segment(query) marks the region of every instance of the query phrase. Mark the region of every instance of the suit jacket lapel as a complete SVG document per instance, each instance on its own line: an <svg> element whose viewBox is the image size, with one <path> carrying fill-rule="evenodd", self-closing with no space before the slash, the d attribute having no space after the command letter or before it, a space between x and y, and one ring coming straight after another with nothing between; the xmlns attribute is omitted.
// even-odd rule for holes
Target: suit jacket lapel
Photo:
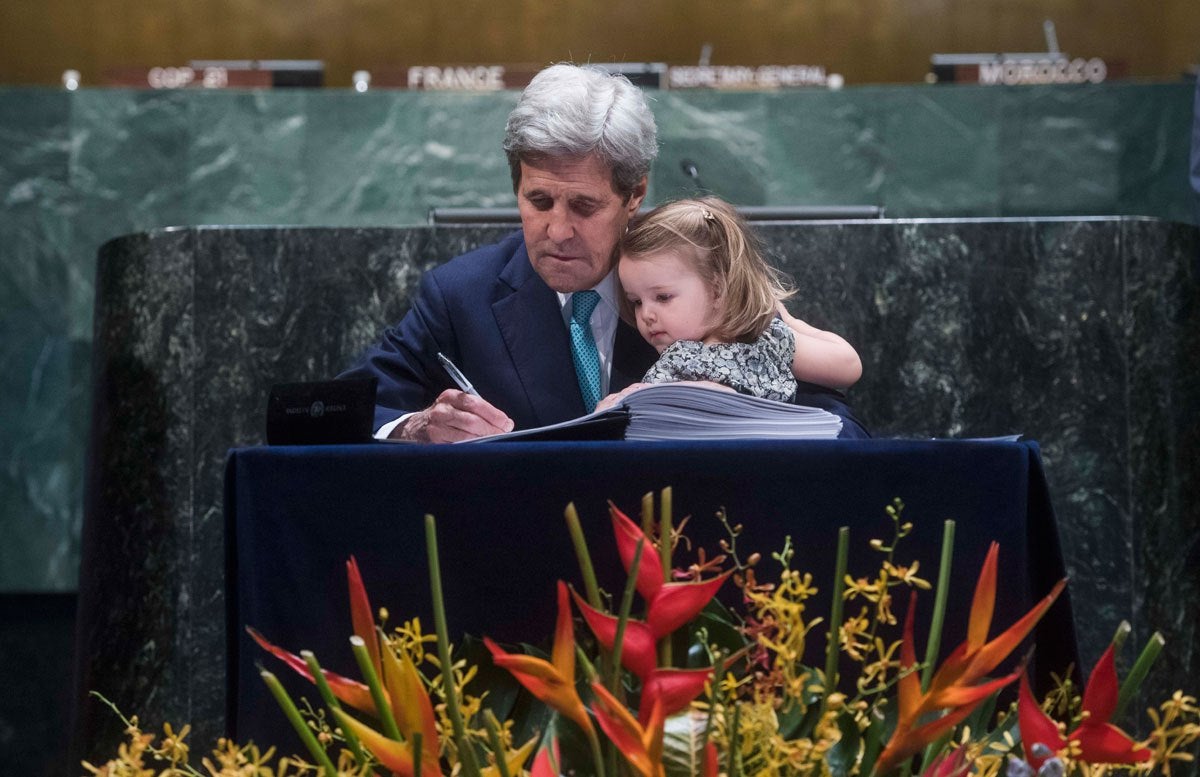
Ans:
<svg viewBox="0 0 1200 777"><path fill-rule="evenodd" d="M523 244L506 266L498 279L512 291L494 303L492 308L498 327L507 346L512 365L528 399L530 412L540 426L555 423L582 415L585 411L571 359L569 340L556 295L534 271Z"/></svg>

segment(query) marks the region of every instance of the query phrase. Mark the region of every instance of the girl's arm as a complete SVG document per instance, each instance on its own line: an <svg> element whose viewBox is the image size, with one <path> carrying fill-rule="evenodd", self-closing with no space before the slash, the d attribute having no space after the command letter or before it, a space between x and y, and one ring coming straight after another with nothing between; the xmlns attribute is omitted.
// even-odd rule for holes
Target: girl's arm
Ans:
<svg viewBox="0 0 1200 777"><path fill-rule="evenodd" d="M857 382L862 373L862 365L858 353L850 344L837 334L817 329L792 316L783 304L779 302L778 311L781 319L795 334L795 351L792 364L792 371L797 380L837 389L845 389Z"/></svg>

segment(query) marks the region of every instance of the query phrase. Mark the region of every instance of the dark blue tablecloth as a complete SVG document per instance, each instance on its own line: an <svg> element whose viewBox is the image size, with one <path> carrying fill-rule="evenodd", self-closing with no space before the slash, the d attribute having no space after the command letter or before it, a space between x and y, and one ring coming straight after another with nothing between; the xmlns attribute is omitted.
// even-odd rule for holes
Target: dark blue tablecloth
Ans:
<svg viewBox="0 0 1200 777"><path fill-rule="evenodd" d="M935 580L943 520L957 520L953 578L943 644L947 651L964 638L973 587L989 542L1001 543L999 586L993 634L1027 610L1064 574L1055 524L1036 444L986 441L788 441L525 443L446 446L379 445L240 449L229 453L226 480L228 571L230 718L238 741L277 742L283 719L256 674L256 664L279 667L244 635L247 624L291 650L313 649L327 668L358 676L346 638L352 633L346 595L345 560L356 555L374 607L388 607L392 623L416 616L432 631L423 515L436 516L451 632L538 643L548 639L553 625L555 580L580 581L563 514L567 502L576 503L604 587L613 592L623 584L606 513L608 499L636 517L643 493L673 486L676 521L690 514L686 534L711 552L724 533L713 513L723 506L732 521L745 526L738 548L764 554L759 576L770 579L777 569L769 557L791 535L796 552L793 568L811 571L824 597L830 588L838 526L851 527L851 574L872 575L882 557L867 547L870 537L890 538L891 524L884 509L897 496L916 530L901 546L897 561L920 560L922 576ZM1070 604L1065 597L1050 612L1037 639L1038 670L1062 672L1076 656ZM312 686L287 678L293 691L317 699ZM933 596L923 596L918 623L927 622ZM827 598L817 597L813 614L827 612ZM895 603L902 618L906 596ZM824 636L809 640L820 650Z"/></svg>

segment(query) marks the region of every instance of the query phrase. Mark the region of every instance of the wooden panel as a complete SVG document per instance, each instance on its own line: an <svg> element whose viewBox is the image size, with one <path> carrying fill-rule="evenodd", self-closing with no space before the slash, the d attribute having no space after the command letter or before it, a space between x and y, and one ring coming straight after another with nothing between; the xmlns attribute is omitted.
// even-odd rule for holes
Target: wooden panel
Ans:
<svg viewBox="0 0 1200 777"><path fill-rule="evenodd" d="M58 83L62 70L71 66L83 70L84 84L96 84L103 69L126 66L178 65L201 58L314 58L326 61L328 85L348 86L352 70L412 64L485 63L548 63L554 61L663 61L674 64L694 64L705 42L713 45L713 64L818 64L845 75L849 84L921 81L933 52L1043 51L1042 20L1054 19L1062 48L1072 55L1124 61L1133 76L1174 78L1200 56L1200 6L1193 0L1082 2L1078 0L809 0L664 0L654 3L619 0L601 4L582 0L462 0L453 4L432 0L321 0L300 4L282 0L182 0L174 3L139 0L94 0L86 5L66 0L7 0L0 5L0 83Z"/></svg>

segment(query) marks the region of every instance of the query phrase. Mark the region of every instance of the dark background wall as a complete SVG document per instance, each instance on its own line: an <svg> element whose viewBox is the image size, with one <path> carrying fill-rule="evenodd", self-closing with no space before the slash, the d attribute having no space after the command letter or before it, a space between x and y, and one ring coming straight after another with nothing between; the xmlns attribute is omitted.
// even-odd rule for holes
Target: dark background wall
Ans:
<svg viewBox="0 0 1200 777"><path fill-rule="evenodd" d="M192 59L292 58L321 59L327 63L327 85L347 86L353 71L393 65L452 63L546 63L557 60L696 62L704 43L713 44L713 64L817 64L844 75L849 83L913 82L923 79L932 52L1044 51L1043 19L1056 22L1060 47L1071 55L1125 62L1134 77L1175 77L1200 57L1200 5L1193 0L1107 0L1091 3L1074 0L754 0L661 0L654 2L570 0L551 3L544 0L352 0L315 0L299 3L282 0L226 0L147 3L141 0L6 0L0 6L0 83L57 84L64 68L80 69L86 85L110 67L181 65Z"/></svg>
<svg viewBox="0 0 1200 777"><path fill-rule="evenodd" d="M503 119L516 95L445 95L234 92L211 94L11 88L58 85L63 69L79 69L85 86L100 84L107 69L187 64L190 59L291 58L324 60L327 86L348 87L351 72L415 64L640 61L694 64L706 42L717 65L814 64L845 75L848 85L922 81L933 52L1043 51L1042 20L1053 19L1064 52L1124 64L1132 78L1174 81L1200 59L1200 3L1190 0L1079 2L1075 0L760 0L568 1L520 0L312 0L231 0L159 2L140 0L1 0L0 5L0 531L0 664L7 693L0 707L0 762L27 775L75 773L62 748L77 567L91 366L93 270L97 246L115 235L174 224L261 223L359 226L417 223L430 205L508 205L511 197L497 144ZM828 92L662 95L657 103L665 150L654 180L658 200L687 188L677 163L684 154L702 161L706 185L743 204L882 203L893 216L1144 214L1182 220L1194 213L1185 173L1191 106L1191 85L1126 83L1083 88L864 87Z"/></svg>

